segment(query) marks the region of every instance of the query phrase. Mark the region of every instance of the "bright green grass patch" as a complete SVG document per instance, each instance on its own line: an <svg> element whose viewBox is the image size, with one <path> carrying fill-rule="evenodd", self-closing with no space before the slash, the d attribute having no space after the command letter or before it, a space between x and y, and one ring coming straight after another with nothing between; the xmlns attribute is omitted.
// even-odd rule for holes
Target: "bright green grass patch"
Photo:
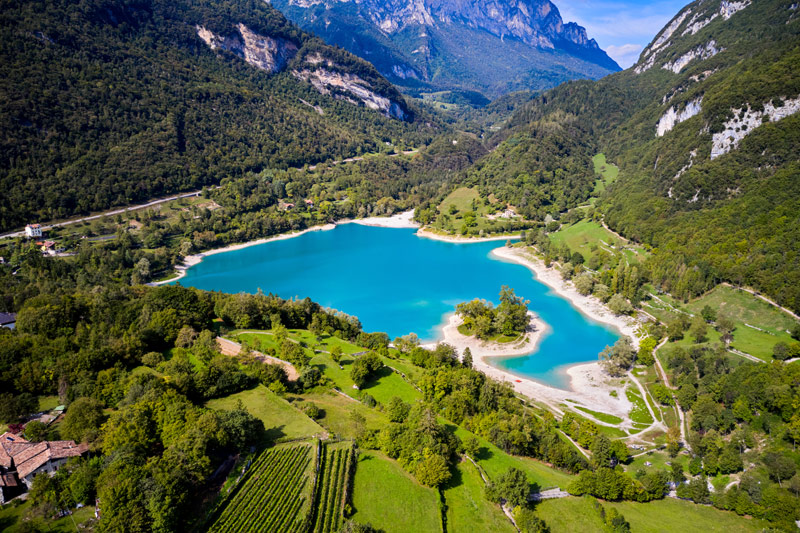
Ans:
<svg viewBox="0 0 800 533"><path fill-rule="evenodd" d="M574 476L555 469L531 458L522 457L509 455L483 438L476 437L480 444L480 452L473 458L491 479L496 479L510 468L514 467L524 471L528 476L528 480L541 488L555 487L566 488ZM452 430L462 440L474 435L463 428L448 424L448 429Z"/></svg>
<svg viewBox="0 0 800 533"><path fill-rule="evenodd" d="M48 396L41 396L38 398L39 406L39 411L43 412L52 410L62 404L61 403L57 395L52 395Z"/></svg>
<svg viewBox="0 0 800 533"><path fill-rule="evenodd" d="M94 506L86 506L80 509L73 509L72 515L53 520L49 520L38 518L33 520L32 524L40 526L40 531L47 531L55 533L74 533L76 530L76 525L79 527L89 522L94 520ZM8 504L0 506L0 531L8 531L22 523L30 507L30 503L26 501L18 505Z"/></svg>
<svg viewBox="0 0 800 533"><path fill-rule="evenodd" d="M607 162L606 157L603 153L599 153L592 158L595 174L600 176L596 181L592 196L596 196L600 194L612 183L616 180L619 174L619 168L615 165Z"/></svg>
<svg viewBox="0 0 800 533"><path fill-rule="evenodd" d="M602 502L603 506L616 508L631 525L631 531L639 533L674 531L700 531L711 533L726 533L760 531L769 525L763 521L740 517L733 513L670 498L647 503L622 502L616 503ZM590 498L570 498L546 500L536 507L538 515L547 523L552 533L592 532L603 533L602 524Z"/></svg>
<svg viewBox="0 0 800 533"><path fill-rule="evenodd" d="M653 419L649 412L641 395L631 387L626 388L626 395L628 399L633 405L633 407L630 413L630 417L633 422L644 424L653 424Z"/></svg>
<svg viewBox="0 0 800 533"><path fill-rule="evenodd" d="M397 463L379 452L361 452L358 462L354 480L353 505L356 511L352 518L359 523L371 523L373 527L383 530L388 533L425 532L441 532L441 525L438 494L435 490L421 485Z"/></svg>
<svg viewBox="0 0 800 533"><path fill-rule="evenodd" d="M601 421L612 424L618 424L622 423L622 419L616 416L596 411L591 410L587 408L575 405L575 408L591 415L595 418Z"/></svg>
<svg viewBox="0 0 800 533"><path fill-rule="evenodd" d="M408 403L412 403L421 398L421 394L410 384L399 375L386 366L378 371L374 377L365 384L361 391L370 395L380 403L385 404L393 397L397 396ZM332 380L340 390L352 397L358 399L360 395L358 390L353 388L353 382L349 375L350 367L354 359L345 356L340 360L341 368L325 353L319 353L312 358L311 363L322 371L324 375Z"/></svg>
<svg viewBox="0 0 800 533"><path fill-rule="evenodd" d="M482 230L489 233L496 233L506 231L509 222L504 219L489 219L488 215L492 213L496 206L488 205L486 201L480 197L478 190L474 188L460 187L451 192L439 205L439 214L432 225L433 229L446 232L462 233L464 222L464 216L468 213L475 213L476 226L469 229L471 233L477 234ZM450 213L452 208L454 212Z"/></svg>
<svg viewBox="0 0 800 533"><path fill-rule="evenodd" d="M624 466L625 470L632 473L642 468L647 470L654 469L660 470L672 468L666 463L678 463L683 465L685 471L688 470L688 465L689 459L687 455L683 454L678 454L675 458L671 458L665 451L654 450L633 458L631 462ZM652 464L649 466L645 465L648 461Z"/></svg>
<svg viewBox="0 0 800 533"><path fill-rule="evenodd" d="M579 252L588 260L596 253L603 252L618 258L626 257L629 263L638 263L641 259L638 255L644 257L645 253L641 248L630 243L625 243L597 222L585 219L568 226L564 226L558 231L548 235L555 246L567 245L572 252Z"/></svg>
<svg viewBox="0 0 800 533"><path fill-rule="evenodd" d="M511 523L501 510L499 506L488 501L485 496L484 482L475 466L469 460L458 463L453 470L453 476L443 489L447 510L447 525L448 531L458 532L479 531L512 533L516 531Z"/></svg>
<svg viewBox="0 0 800 533"><path fill-rule="evenodd" d="M321 434L324 430L321 426L261 384L253 389L230 395L226 397L212 400L206 403L206 407L217 410L230 410L236 408L238 401L242 403L249 413L263 421L266 429L268 439L273 441L279 438L298 438Z"/></svg>
<svg viewBox="0 0 800 533"><path fill-rule="evenodd" d="M769 523L760 520L741 517L732 512L719 510L709 506L704 506L670 498L647 503L622 502L606 504L617 509L631 525L631 531L645 533L660 533L666 530L675 531L701 531L708 533L757 532L769 527Z"/></svg>
<svg viewBox="0 0 800 533"><path fill-rule="evenodd" d="M352 413L357 412L365 417L367 430L380 430L388 424L388 419L379 411L369 408L355 400L330 390L319 389L312 392L304 393L302 397L293 396L293 400L298 400L313 402L323 412L318 422L330 433L346 439L354 439L357 435L357 429L352 418Z"/></svg>

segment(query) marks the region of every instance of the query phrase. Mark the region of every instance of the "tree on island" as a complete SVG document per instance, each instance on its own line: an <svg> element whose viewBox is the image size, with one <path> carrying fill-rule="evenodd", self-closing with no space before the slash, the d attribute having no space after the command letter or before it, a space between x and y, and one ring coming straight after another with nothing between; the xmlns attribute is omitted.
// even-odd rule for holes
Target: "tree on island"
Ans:
<svg viewBox="0 0 800 533"><path fill-rule="evenodd" d="M485 340L500 335L510 336L523 333L526 329L529 322L527 305L529 301L515 295L514 289L503 286L500 293L500 304L496 309L491 303L484 300L477 299L460 304L456 307L456 312L463 320L461 331Z"/></svg>

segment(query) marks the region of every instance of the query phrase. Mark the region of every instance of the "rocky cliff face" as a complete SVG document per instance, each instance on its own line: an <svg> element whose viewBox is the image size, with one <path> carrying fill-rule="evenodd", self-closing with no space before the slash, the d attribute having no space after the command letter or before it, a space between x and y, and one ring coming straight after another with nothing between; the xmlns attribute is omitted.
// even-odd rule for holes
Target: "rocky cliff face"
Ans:
<svg viewBox="0 0 800 533"><path fill-rule="evenodd" d="M290 71L293 76L314 86L319 92L356 105L362 104L369 108L380 112L386 116L403 120L407 118L405 107L399 98L393 99L385 95L381 95L371 84L355 74L348 73L346 67L319 53L304 56ZM238 35L219 35L200 25L196 26L197 34L212 50L224 50L232 53L258 69L274 74L284 71L298 54L298 47L294 42L278 37L258 34L243 23L236 25Z"/></svg>
<svg viewBox="0 0 800 533"><path fill-rule="evenodd" d="M371 62L394 83L412 88L426 87L475 90L494 96L514 90L548 88L568 79L601 77L620 68L587 34L585 29L574 23L564 23L556 6L547 0L269 0L300 26L321 36L330 44L337 44Z"/></svg>
<svg viewBox="0 0 800 533"><path fill-rule="evenodd" d="M573 23L564 24L557 7L548 0L512 0L508 1L488 0L341 0L341 4L352 1L360 6L368 18L384 32L392 34L414 25L437 27L455 24L462 24L468 27L484 30L501 38L513 37L533 46L553 49L562 41L595 50L599 48L594 40L588 38L585 29ZM325 0L290 0L291 5L302 7L334 4Z"/></svg>

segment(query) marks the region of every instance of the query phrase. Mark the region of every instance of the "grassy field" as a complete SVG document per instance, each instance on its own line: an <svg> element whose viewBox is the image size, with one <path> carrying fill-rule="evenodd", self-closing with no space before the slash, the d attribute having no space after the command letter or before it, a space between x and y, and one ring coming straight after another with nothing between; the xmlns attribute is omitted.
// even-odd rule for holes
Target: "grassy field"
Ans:
<svg viewBox="0 0 800 533"><path fill-rule="evenodd" d="M479 531L512 533L516 530L497 504L490 503L485 496L485 485L476 467L470 461L462 461L453 470L453 476L443 490L447 509L447 525L448 531L457 532Z"/></svg>
<svg viewBox="0 0 800 533"><path fill-rule="evenodd" d="M421 485L397 463L378 452L361 452L358 462L354 480L353 505L356 511L352 518L359 523L371 523L373 527L383 530L387 533L403 533L412 531L421 533L441 531L441 525L438 495L436 491Z"/></svg>
<svg viewBox="0 0 800 533"><path fill-rule="evenodd" d="M623 422L621 418L608 414L596 411L580 406L575 405L574 408L584 412L591 415L595 418L601 421L612 424L619 424Z"/></svg>
<svg viewBox="0 0 800 533"><path fill-rule="evenodd" d="M615 507L630 524L632 533L660 533L666 531L701 531L705 533L759 532L769 525L764 521L740 517L733 513L719 510L709 506L703 506L684 501L667 498L663 500L646 503L621 502L617 503L602 502L605 507ZM571 498L548 500L536 506L538 514L547 523L552 533L571 533L577 531L584 533L603 532L602 524L595 510L591 499Z"/></svg>
<svg viewBox="0 0 800 533"><path fill-rule="evenodd" d="M36 525L39 529L25 529L25 531L48 531L54 533L66 533L79 531L78 527L88 526L90 522L94 521L94 506L86 506L80 509L74 509L72 515L54 520L35 519L31 525ZM20 504L7 504L0 507L0 531L8 531L22 523L30 507L29 502L23 502Z"/></svg>
<svg viewBox="0 0 800 533"><path fill-rule="evenodd" d="M361 403L332 391L325 391L321 389L317 391L304 393L302 397L296 396L290 397L298 401L310 401L317 405L322 411L322 416L318 422L330 433L345 438L351 439L356 437L356 428L351 416L351 412L357 412L365 417L367 429L379 430L387 424L387 419L381 412L367 407Z"/></svg>
<svg viewBox="0 0 800 533"><path fill-rule="evenodd" d="M582 254L587 261L595 254L602 251L619 259L624 257L629 264L637 264L646 257L646 253L639 247L631 243L626 243L617 237L599 223L589 220L583 220L568 226L563 226L559 231L548 234L551 240L556 246L567 245L573 253L578 252Z"/></svg>
<svg viewBox="0 0 800 533"><path fill-rule="evenodd" d="M706 305L732 319L736 326L731 347L750 354L769 362L772 358L773 346L778 342L794 342L786 331L794 325L794 319L780 310L749 293L726 286L719 285L704 295L685 303L674 299L667 295L657 295L658 299L651 299L645 309L665 323L669 323L681 314L698 315ZM720 342L720 335L710 326L708 332L708 343L712 344ZM695 340L687 335L675 344L686 346L692 345Z"/></svg>
<svg viewBox="0 0 800 533"><path fill-rule="evenodd" d="M644 400L637 389L634 389L632 385L626 389L626 395L628 399L634 406L630 413L630 417L633 422L644 424L653 424L653 419L646 407Z"/></svg>
<svg viewBox="0 0 800 533"><path fill-rule="evenodd" d="M317 435L323 432L323 428L318 424L295 408L286 401L262 385L255 388L228 396L207 402L206 407L217 410L228 409L234 409L240 400L249 413L263 421L266 429L267 437L270 441L280 438L297 438Z"/></svg>
<svg viewBox="0 0 800 533"><path fill-rule="evenodd" d="M607 162L606 157L603 153L599 153L592 158L594 167L594 171L599 177L596 182L591 196L597 196L603 192L604 192L607 187L616 180L619 174L619 168L615 165Z"/></svg>
<svg viewBox="0 0 800 533"><path fill-rule="evenodd" d="M469 230L476 234L482 230L487 233L493 233L505 231L508 222L503 218L491 219L487 217L499 207L501 212L505 209L505 205L493 204L482 199L475 188L460 187L451 192L439 205L439 215L432 225L435 230L461 234L464 223L464 216L468 213L474 213L476 225Z"/></svg>
<svg viewBox="0 0 800 533"><path fill-rule="evenodd" d="M484 470L490 479L495 479L512 467L525 471L530 482L541 488L557 487L564 488L572 481L573 476L564 472L557 470L531 458L514 456L508 454L484 439L477 437L480 444L480 452L473 458ZM452 425L447 426L462 440L474 435L465 429Z"/></svg>

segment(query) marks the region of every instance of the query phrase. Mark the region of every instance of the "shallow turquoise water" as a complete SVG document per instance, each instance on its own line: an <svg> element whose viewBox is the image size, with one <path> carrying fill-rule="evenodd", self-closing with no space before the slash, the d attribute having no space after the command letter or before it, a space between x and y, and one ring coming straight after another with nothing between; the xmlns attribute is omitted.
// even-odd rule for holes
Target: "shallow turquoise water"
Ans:
<svg viewBox="0 0 800 533"><path fill-rule="evenodd" d="M180 283L202 289L229 292L271 292L284 298L309 297L320 304L359 317L366 331L385 331L392 338L414 332L423 340L436 340L440 334L440 327L458 303L475 298L482 298L498 303L501 285L508 285L530 302L529 307L550 325L551 330L542 340L536 353L529 356L493 359L493 364L521 376L532 378L558 387L567 388L569 384L563 371L569 365L596 360L599 352L620 337L615 330L587 319L566 301L537 280L527 267L489 257L491 249L504 245L503 241L457 244L416 237L413 229L392 229L346 224L329 231L310 232L301 236L209 256L188 271Z"/></svg>

